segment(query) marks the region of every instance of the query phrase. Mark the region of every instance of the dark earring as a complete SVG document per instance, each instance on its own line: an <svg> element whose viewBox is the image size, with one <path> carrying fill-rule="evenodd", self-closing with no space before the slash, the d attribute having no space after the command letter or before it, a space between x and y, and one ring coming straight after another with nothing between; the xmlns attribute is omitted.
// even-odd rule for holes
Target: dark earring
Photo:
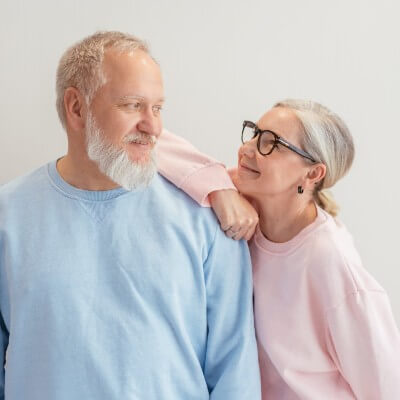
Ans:
<svg viewBox="0 0 400 400"><path fill-rule="evenodd" d="M303 190L302 186L298 186L298 188L297 189L299 194L302 194L304 192L304 188Z"/></svg>

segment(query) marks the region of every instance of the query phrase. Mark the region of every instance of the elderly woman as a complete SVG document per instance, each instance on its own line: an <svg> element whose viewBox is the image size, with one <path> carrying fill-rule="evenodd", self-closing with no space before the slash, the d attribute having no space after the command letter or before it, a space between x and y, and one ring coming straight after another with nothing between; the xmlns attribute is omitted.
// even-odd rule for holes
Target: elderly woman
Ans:
<svg viewBox="0 0 400 400"><path fill-rule="evenodd" d="M352 163L354 155L353 140L347 127L339 117L318 103L298 100L287 100L278 103L255 123L245 120L242 131L242 145L239 150L237 168L232 173L232 179L239 192L252 202L259 215L259 224L249 244L253 265L255 319L264 399L363 399L400 399L400 338L385 291L363 267L350 235L342 223L336 219L337 206L326 191L345 175ZM187 143L167 133L159 143L160 172L204 205L207 194L229 186L221 175L221 167L199 153ZM252 230L251 223L243 228L225 227L227 234L248 237ZM224 207L217 200L213 206L220 217ZM227 264L227 281L230 268Z"/></svg>

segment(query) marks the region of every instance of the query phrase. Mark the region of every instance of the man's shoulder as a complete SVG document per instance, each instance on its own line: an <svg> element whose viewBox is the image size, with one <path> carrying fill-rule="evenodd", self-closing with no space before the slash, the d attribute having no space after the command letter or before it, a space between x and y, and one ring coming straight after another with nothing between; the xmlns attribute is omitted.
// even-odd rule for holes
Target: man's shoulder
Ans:
<svg viewBox="0 0 400 400"><path fill-rule="evenodd" d="M152 194L162 206L165 211L173 218L178 218L178 220L189 218L197 222L201 220L206 223L211 227L216 229L218 226L218 222L216 217L210 207L202 207L182 190L177 187L172 183L161 175L157 174L151 187Z"/></svg>
<svg viewBox="0 0 400 400"><path fill-rule="evenodd" d="M157 173L151 186L152 190L156 192L158 197L162 195L168 198L173 201L178 202L188 208L201 212L201 210L206 211L206 215L210 211L210 207L202 207L194 200L182 190L176 186L167 179L162 176L161 174Z"/></svg>
<svg viewBox="0 0 400 400"><path fill-rule="evenodd" d="M46 180L47 167L48 163L38 168L16 178L0 186L0 201L10 201L15 200L21 197L25 198L41 190L41 187Z"/></svg>
<svg viewBox="0 0 400 400"><path fill-rule="evenodd" d="M158 223L166 224L174 227L183 234L186 242L192 240L199 244L204 244L204 248L208 251L213 247L224 249L229 253L231 250L233 255L237 253L245 257L247 263L248 249L246 241L236 241L228 238L221 229L217 218L210 207L202 207L183 191L158 173L152 185L154 191L154 200L161 203L156 212L160 212Z"/></svg>

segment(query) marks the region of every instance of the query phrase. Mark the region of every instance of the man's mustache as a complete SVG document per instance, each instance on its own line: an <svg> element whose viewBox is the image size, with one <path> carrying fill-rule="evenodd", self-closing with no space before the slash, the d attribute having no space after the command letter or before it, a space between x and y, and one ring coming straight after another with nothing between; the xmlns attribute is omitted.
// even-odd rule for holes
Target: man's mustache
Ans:
<svg viewBox="0 0 400 400"><path fill-rule="evenodd" d="M129 134L124 137L123 140L124 143L136 143L148 145L147 144L155 145L156 141L156 137L153 135L146 134L142 133L135 133L133 134Z"/></svg>

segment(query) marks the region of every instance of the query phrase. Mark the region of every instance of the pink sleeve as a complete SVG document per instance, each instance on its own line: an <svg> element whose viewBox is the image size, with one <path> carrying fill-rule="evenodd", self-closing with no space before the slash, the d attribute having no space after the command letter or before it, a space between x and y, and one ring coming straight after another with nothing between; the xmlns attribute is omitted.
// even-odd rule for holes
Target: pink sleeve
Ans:
<svg viewBox="0 0 400 400"><path fill-rule="evenodd" d="M385 400L400 399L400 335L393 317L387 295L382 291L359 291L348 296L344 302L330 311L327 316L328 328L328 346L332 357L344 378L347 380L357 399L374 399Z"/></svg>
<svg viewBox="0 0 400 400"><path fill-rule="evenodd" d="M159 173L185 192L202 206L210 206L208 195L213 191L225 189L236 189L231 180L225 166L221 163L201 153L187 141L164 129L157 142L157 160Z"/></svg>

